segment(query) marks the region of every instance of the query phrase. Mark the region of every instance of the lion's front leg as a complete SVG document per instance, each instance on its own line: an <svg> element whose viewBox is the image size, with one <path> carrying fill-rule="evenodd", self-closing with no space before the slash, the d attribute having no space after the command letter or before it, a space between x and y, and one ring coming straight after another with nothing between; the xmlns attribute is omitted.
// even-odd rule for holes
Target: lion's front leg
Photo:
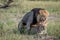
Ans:
<svg viewBox="0 0 60 40"><path fill-rule="evenodd" d="M41 24L39 28L40 28L41 31L42 32L38 34L47 34L47 29L46 24Z"/></svg>

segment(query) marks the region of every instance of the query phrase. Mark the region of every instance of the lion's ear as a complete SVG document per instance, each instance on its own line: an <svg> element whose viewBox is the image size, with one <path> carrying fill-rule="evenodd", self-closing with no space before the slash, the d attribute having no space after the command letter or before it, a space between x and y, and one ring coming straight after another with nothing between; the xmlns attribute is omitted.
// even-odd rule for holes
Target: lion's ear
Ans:
<svg viewBox="0 0 60 40"><path fill-rule="evenodd" d="M41 10L38 12L42 15L45 15L47 18L49 16L49 12L46 10Z"/></svg>

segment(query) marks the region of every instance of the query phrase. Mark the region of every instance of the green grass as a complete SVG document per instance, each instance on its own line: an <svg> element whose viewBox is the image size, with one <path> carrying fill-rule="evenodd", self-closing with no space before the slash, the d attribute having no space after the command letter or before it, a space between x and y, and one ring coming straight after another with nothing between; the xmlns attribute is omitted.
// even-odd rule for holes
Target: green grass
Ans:
<svg viewBox="0 0 60 40"><path fill-rule="evenodd" d="M60 22L55 20L51 21L50 21L48 25L48 31L47 29L48 34L52 36L52 35L57 37L60 38ZM60 20L60 19L56 19L59 20Z"/></svg>
<svg viewBox="0 0 60 40"><path fill-rule="evenodd" d="M50 1L22 1L18 0L18 1L15 0L11 5L13 6L10 7L6 9L0 9L0 40L34 40L36 39L32 37L34 37L34 35L25 35L19 34L18 28L18 24L21 19L24 15L26 13L32 9L32 8L36 8L36 7L40 8L44 8L49 11L49 14L54 16L58 16L52 20L48 20L48 31L47 31L49 35L52 35L57 37L60 38L60 19L57 17L60 17L60 16L57 15L60 15L60 2L58 1L59 2L54 1L56 2L52 1L54 2ZM17 5L15 6L12 5ZM56 19L57 18L59 19ZM38 39L39 39L39 38L38 37Z"/></svg>

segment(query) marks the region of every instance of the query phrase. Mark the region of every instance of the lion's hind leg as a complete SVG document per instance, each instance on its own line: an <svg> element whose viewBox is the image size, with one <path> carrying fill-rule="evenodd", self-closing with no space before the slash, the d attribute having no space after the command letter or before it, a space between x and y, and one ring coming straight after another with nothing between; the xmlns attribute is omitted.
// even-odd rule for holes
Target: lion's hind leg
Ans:
<svg viewBox="0 0 60 40"><path fill-rule="evenodd" d="M24 27L25 29L24 25L25 26L22 21L18 24L18 29L20 32L21 33L25 32L24 31Z"/></svg>

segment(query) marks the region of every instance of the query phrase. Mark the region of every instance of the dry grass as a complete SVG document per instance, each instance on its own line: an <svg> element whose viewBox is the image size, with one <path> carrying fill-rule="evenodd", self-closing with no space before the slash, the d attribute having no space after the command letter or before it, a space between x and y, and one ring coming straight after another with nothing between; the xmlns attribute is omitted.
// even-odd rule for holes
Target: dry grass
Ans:
<svg viewBox="0 0 60 40"><path fill-rule="evenodd" d="M38 1L40 2L35 1L31 1L33 2L29 1L22 1L20 5L20 1L18 0L18 2L14 1L16 2L12 3L12 4L17 6L12 6L6 9L0 9L0 40L36 40L34 37L34 35L23 35L19 34L19 32L17 28L18 28L18 24L21 19L25 13L26 13L32 9L33 8L37 7L44 8L49 11L50 15L57 16L53 19L48 21L48 34L51 35L55 36L60 38L60 19L59 18L60 16L57 15L60 15L60 2L44 1ZM40 40L40 38L37 39ZM56 19L57 18L59 19Z"/></svg>

